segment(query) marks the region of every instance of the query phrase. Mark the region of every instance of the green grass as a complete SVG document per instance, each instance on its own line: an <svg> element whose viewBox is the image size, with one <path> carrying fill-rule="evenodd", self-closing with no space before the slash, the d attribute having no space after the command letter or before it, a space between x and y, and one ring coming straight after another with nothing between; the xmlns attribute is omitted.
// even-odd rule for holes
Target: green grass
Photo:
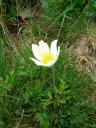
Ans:
<svg viewBox="0 0 96 128"><path fill-rule="evenodd" d="M39 2L40 9L34 10L31 9L31 5L27 5L27 8L29 8L32 14L27 20L23 23L16 18L17 14L17 9L18 5L23 6L23 1L17 1L9 4L7 0L2 5L2 12L0 18L0 55L0 127L3 128L54 128L96 128L96 107L95 98L96 93L95 89L96 83L88 73L83 71L79 71L76 67L77 63L76 56L70 56L67 51L67 47L73 44L75 39L82 33L88 35L88 25L94 22L90 20L92 15L94 17L95 0L91 1L91 7L89 8L90 1L86 0L78 1L69 1L67 2L62 0L54 1L43 1L41 6ZM55 72L55 98L53 92L53 82L54 76L53 72L51 68L40 67L34 64L29 58L33 56L31 48L31 43L38 43L38 41L42 39L50 45L52 40L57 39L58 37L58 44L61 48L60 55L58 60L54 66ZM32 6L35 7L37 6L33 1ZM28 3L28 1L24 2L24 7L26 7L26 2ZM90 12L92 12L91 16L87 15ZM4 11L8 8L8 12ZM10 27L12 31L10 31Z"/></svg>

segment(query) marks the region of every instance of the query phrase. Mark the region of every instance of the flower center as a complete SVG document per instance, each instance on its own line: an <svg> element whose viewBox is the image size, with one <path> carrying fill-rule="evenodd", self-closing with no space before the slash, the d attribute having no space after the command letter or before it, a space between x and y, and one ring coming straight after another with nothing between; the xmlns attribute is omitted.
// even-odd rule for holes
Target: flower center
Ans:
<svg viewBox="0 0 96 128"><path fill-rule="evenodd" d="M49 53L44 55L43 54L41 61L43 62L41 63L48 64L51 60L52 62L55 58L53 54Z"/></svg>

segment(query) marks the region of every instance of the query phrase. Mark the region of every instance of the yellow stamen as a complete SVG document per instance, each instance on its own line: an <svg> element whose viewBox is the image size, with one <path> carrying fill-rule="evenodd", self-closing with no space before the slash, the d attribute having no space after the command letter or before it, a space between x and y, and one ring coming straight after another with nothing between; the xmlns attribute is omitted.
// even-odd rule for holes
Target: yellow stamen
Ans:
<svg viewBox="0 0 96 128"><path fill-rule="evenodd" d="M44 55L43 54L41 61L43 62L41 63L48 64L51 60L52 62L55 58L53 54L49 53Z"/></svg>

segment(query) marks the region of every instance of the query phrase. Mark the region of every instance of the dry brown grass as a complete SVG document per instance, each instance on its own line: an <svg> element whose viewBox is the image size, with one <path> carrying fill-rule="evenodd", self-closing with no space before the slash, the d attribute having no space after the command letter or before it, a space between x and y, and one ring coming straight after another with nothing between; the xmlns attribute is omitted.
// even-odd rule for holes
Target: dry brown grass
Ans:
<svg viewBox="0 0 96 128"><path fill-rule="evenodd" d="M83 34L79 35L75 41L75 43L71 45L71 46L68 50L70 55L73 56L75 56L77 60L77 65L76 65L78 69L78 70L83 71L90 75L95 82L96 80L96 31L93 23L92 26L91 24L87 31L87 34Z"/></svg>

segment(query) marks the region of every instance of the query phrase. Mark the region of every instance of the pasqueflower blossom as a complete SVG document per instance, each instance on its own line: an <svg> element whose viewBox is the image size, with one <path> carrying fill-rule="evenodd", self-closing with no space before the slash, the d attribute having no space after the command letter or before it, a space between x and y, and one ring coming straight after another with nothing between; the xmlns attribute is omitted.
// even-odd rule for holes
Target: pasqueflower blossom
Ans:
<svg viewBox="0 0 96 128"><path fill-rule="evenodd" d="M35 64L41 66L50 67L55 64L55 63L57 60L59 56L60 51L60 47L57 47L57 44L58 40L56 40L52 41L50 48L49 47L47 43L46 43L42 40L37 44L39 45L35 44L32 44L32 48L33 54L35 58L31 58L31 60L35 62Z"/></svg>

